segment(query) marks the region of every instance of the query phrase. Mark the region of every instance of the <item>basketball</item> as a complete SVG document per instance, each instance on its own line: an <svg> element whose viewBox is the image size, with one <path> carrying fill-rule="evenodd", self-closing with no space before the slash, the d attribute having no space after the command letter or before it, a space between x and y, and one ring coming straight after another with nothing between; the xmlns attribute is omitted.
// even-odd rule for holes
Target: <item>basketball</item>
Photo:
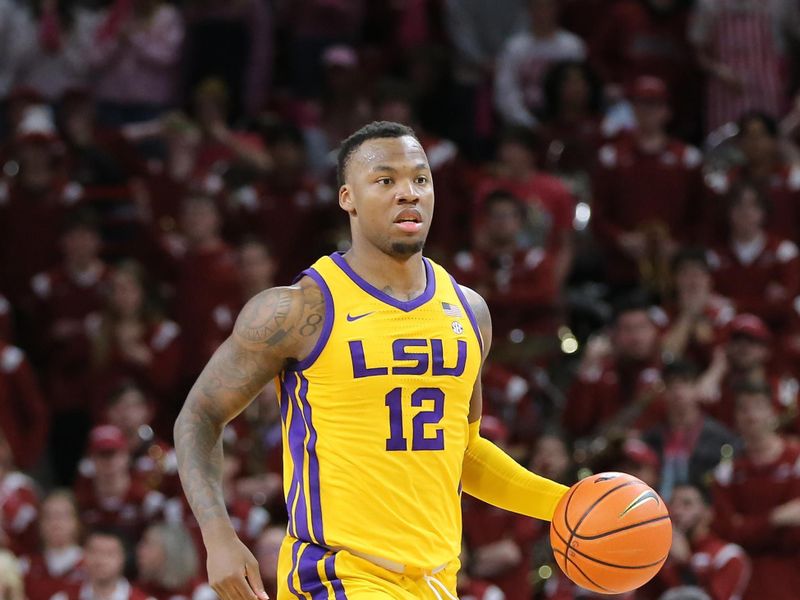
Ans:
<svg viewBox="0 0 800 600"><path fill-rule="evenodd" d="M557 505L550 528L550 538L556 562L567 577L580 586L595 592L607 594L625 593L644 585L657 573L668 556L672 538L672 528L667 507L657 493L639 479L624 473L609 472L590 476L575 484Z"/></svg>

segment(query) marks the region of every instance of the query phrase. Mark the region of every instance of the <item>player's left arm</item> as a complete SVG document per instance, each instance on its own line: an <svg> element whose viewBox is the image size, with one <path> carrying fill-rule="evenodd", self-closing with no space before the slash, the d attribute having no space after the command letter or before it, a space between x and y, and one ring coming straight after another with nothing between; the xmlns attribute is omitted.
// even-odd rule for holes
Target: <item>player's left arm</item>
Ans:
<svg viewBox="0 0 800 600"><path fill-rule="evenodd" d="M528 471L497 446L479 435L482 410L482 393L481 378L479 374L474 385L469 412L469 440L463 461L462 484L465 492L483 501L503 509L544 520L551 520L557 503L567 491L567 487ZM491 344L492 332L491 320L488 308L483 298L471 289L460 286L477 320L483 343L483 361L485 361Z"/></svg>

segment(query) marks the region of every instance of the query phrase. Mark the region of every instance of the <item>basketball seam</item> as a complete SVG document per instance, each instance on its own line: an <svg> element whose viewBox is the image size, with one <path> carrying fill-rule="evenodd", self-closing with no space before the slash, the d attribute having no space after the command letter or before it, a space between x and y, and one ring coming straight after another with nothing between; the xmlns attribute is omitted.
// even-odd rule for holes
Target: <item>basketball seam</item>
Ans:
<svg viewBox="0 0 800 600"><path fill-rule="evenodd" d="M626 526L599 534L591 536L587 536L578 534L574 534L574 537L576 537L580 540L590 541L639 527L645 525L665 520L670 518L668 514L658 517Z"/></svg>
<svg viewBox="0 0 800 600"><path fill-rule="evenodd" d="M587 508L577 523L574 529L569 525L568 518L568 511L567 511L571 497L568 500L564 515L565 523L570 534L570 537L565 550L568 553L572 548L572 542L577 534L577 530L588 515L601 501L616 491L625 487L638 483L638 481L629 481L611 489L604 493L601 497L594 501L592 505ZM577 488L590 478L586 478L577 486L573 489L577 492Z"/></svg>
<svg viewBox="0 0 800 600"><path fill-rule="evenodd" d="M572 488L568 497L566 503L564 511L564 520L568 531L572 531L568 521L568 511L571 500L577 490L586 480L586 478ZM568 575L568 566L569 562L565 559L564 567L564 571L565 575ZM569 546L568 544L564 551L569 552ZM566 553L565 556L566 559Z"/></svg>
<svg viewBox="0 0 800 600"><path fill-rule="evenodd" d="M605 587L597 583L588 576L575 561L574 561L564 552L558 549L554 549L554 554L560 554L564 557L565 565L571 563L590 583L600 589L612 594L621 593Z"/></svg>
<svg viewBox="0 0 800 600"><path fill-rule="evenodd" d="M664 561L668 555L666 555L661 559L650 564L633 566L620 565L603 561L595 558L575 548L570 548L580 555L596 563L606 566L622 569L636 570L649 568L658 565ZM566 540L565 539L554 525L552 527L559 539L566 544Z"/></svg>

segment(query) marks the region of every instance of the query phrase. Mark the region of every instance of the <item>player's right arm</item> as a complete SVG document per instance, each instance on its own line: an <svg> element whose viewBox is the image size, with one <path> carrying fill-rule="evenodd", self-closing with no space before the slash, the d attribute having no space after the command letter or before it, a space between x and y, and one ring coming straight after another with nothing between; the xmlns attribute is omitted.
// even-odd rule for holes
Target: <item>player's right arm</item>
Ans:
<svg viewBox="0 0 800 600"><path fill-rule="evenodd" d="M324 319L324 299L317 285L308 277L295 286L265 290L251 299L238 316L233 332L214 354L191 390L174 426L174 434L179 473L185 495L200 526L207 551L209 583L223 600L253 600L266 597L259 573L257 561L237 537L227 513L222 488L222 465L223 459L221 437L225 425L241 412L272 378L288 365L307 356L316 344Z"/></svg>

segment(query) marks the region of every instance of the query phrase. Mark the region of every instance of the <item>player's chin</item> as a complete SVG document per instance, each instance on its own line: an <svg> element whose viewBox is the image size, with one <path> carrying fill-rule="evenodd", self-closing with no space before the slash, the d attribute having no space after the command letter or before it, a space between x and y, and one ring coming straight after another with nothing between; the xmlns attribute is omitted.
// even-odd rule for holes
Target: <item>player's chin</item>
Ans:
<svg viewBox="0 0 800 600"><path fill-rule="evenodd" d="M425 239L423 236L421 239L415 240L392 240L390 247L390 253L396 257L410 257L422 251L425 243Z"/></svg>

